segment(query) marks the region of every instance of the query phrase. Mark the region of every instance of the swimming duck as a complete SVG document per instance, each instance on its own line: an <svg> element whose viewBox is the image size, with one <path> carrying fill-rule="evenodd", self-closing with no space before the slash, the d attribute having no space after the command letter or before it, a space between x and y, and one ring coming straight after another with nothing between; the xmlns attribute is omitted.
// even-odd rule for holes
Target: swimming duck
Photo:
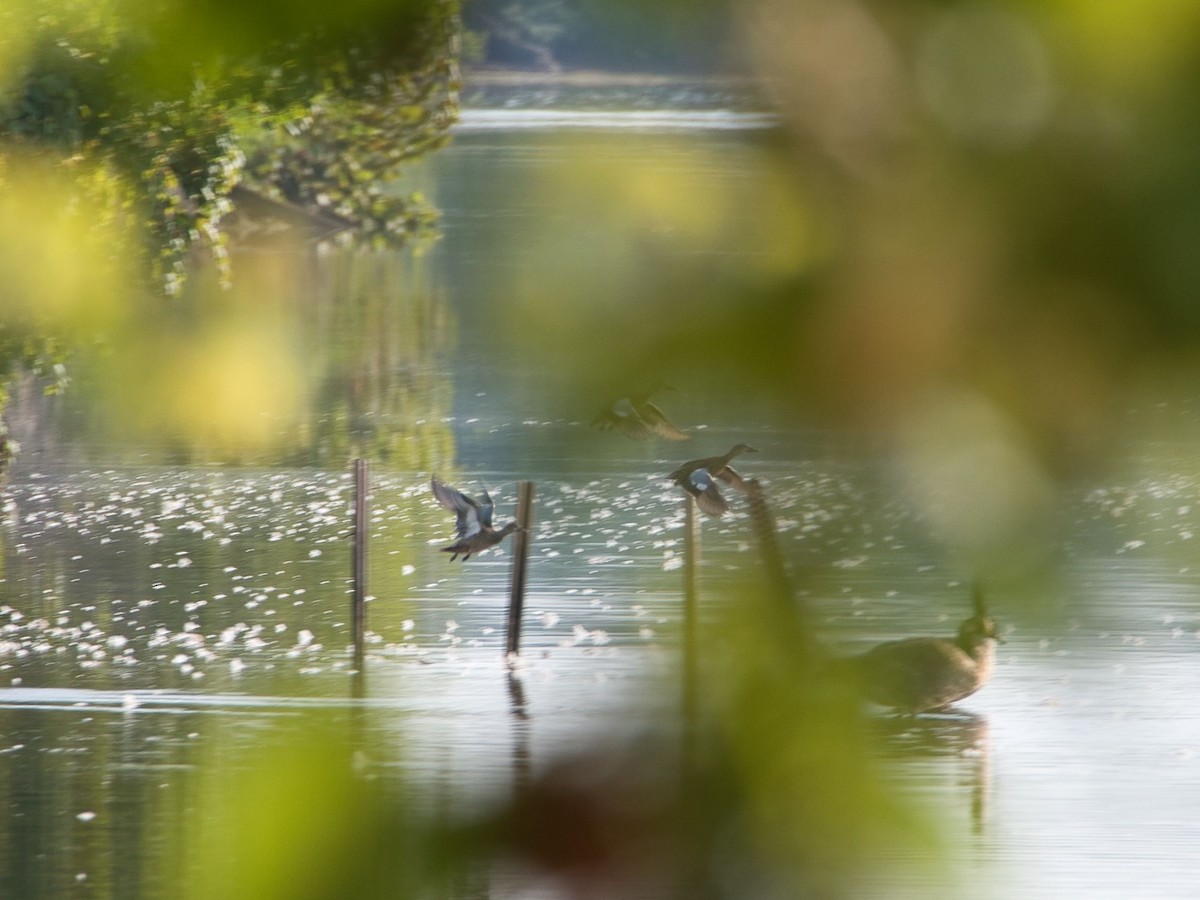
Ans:
<svg viewBox="0 0 1200 900"><path fill-rule="evenodd" d="M719 491L718 482L723 482L746 494L755 489L729 465L732 459L743 453L758 452L755 448L740 442L721 456L693 460L683 464L667 476L695 498L700 509L710 516L721 517L729 510L728 503Z"/></svg>
<svg viewBox="0 0 1200 900"><path fill-rule="evenodd" d="M636 440L647 440L655 436L674 441L689 440L690 436L676 427L650 398L655 394L670 388L670 385L660 384L648 391L618 399L607 405L592 421L592 425L606 430L615 429Z"/></svg>
<svg viewBox="0 0 1200 900"><path fill-rule="evenodd" d="M452 545L442 548L443 552L450 552L452 562L461 554L465 562L473 554L494 546L520 527L516 521L509 522L502 529L495 529L492 525L494 503L485 489L480 502L433 477L431 482L432 493L444 508L456 514L457 540Z"/></svg>
<svg viewBox="0 0 1200 900"><path fill-rule="evenodd" d="M981 590L976 586L973 597L974 614L962 622L956 638L919 637L886 642L849 661L866 698L875 703L912 714L941 709L974 693L986 683L992 672L997 642L1001 640L993 620L988 616Z"/></svg>

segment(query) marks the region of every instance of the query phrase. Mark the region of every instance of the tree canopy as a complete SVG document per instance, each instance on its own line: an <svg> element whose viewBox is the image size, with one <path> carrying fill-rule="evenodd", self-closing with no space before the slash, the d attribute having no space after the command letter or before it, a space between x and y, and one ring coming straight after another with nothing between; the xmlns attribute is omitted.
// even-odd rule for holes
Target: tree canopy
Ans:
<svg viewBox="0 0 1200 900"><path fill-rule="evenodd" d="M333 235L349 240L399 242L431 228L435 212L420 195L397 191L393 182L408 161L442 143L457 112L458 7L455 0L351 0L333 7L310 0L271 0L251 5L220 0L148 4L133 0L12 0L0 8L0 284L0 409L7 399L4 382L19 370L52 376L51 387L66 383L65 360L73 349L98 339L129 341L145 327L147 306L182 293L190 276L207 269L227 288L234 279L230 244ZM9 450L0 433L0 457Z"/></svg>
<svg viewBox="0 0 1200 900"><path fill-rule="evenodd" d="M402 4L359 0L330 11L323 4L273 2L249 5L213 1L152 6L119 0L25 0L0 11L0 130L7 147L76 166L83 182L101 172L105 190L145 228L146 268L167 293L176 293L186 275L186 259L201 246L227 275L229 228L267 210L280 217L288 209L313 228L402 237L427 225L432 211L418 198L387 194L383 187L405 161L441 143L456 113L457 8L450 0L415 0Z"/></svg>

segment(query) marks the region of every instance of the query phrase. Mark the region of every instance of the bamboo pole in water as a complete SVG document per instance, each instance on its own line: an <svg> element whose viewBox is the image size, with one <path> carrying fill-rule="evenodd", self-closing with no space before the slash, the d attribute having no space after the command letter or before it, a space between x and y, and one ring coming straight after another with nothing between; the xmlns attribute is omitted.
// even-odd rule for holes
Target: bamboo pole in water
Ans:
<svg viewBox="0 0 1200 900"><path fill-rule="evenodd" d="M516 517L519 528L514 537L514 557L509 603L505 656L509 659L519 654L528 551L532 522L534 487L531 481L520 481L518 485L518 501Z"/></svg>
<svg viewBox="0 0 1200 900"><path fill-rule="evenodd" d="M365 603L368 587L368 465L366 460L359 458L354 461L354 504L353 527L352 567L351 633L353 646L354 666L358 678L362 677L365 653L364 643L365 635Z"/></svg>

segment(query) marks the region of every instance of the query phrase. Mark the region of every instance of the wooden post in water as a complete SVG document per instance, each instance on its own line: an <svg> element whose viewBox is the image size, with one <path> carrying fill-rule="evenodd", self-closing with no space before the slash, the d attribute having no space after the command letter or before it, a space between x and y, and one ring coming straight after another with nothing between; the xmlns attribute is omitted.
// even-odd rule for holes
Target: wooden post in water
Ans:
<svg viewBox="0 0 1200 900"><path fill-rule="evenodd" d="M679 800L685 836L692 841L704 826L699 824L707 817L708 785L698 786L699 765L698 758L698 724L699 622L697 579L701 546L700 518L695 498L689 494L684 500L683 576L683 621L682 676L681 779ZM683 896L709 896L709 872L698 854L686 854L681 873Z"/></svg>
<svg viewBox="0 0 1200 900"><path fill-rule="evenodd" d="M804 605L797 599L792 579L785 564L779 545L775 520L760 482L755 478L747 479L749 507L752 526L758 540L760 553L766 578L770 604L769 613L779 615L780 627L794 630L790 639L798 662L808 665L815 661L817 653L811 620Z"/></svg>
<svg viewBox="0 0 1200 900"><path fill-rule="evenodd" d="M700 528L695 499L689 494L684 501L684 540L683 583L684 603L683 626L683 705L686 755L690 758L690 748L696 710L698 655L698 606L697 577L700 549Z"/></svg>
<svg viewBox="0 0 1200 900"><path fill-rule="evenodd" d="M514 555L508 615L505 655L511 661L519 652L525 587L528 550L532 525L532 516L534 492L533 482L521 480L518 484L518 501L516 519L519 527L514 536Z"/></svg>
<svg viewBox="0 0 1200 900"><path fill-rule="evenodd" d="M353 647L353 664L356 674L356 685L361 686L365 659L365 604L368 588L368 523L369 519L368 498L368 465L365 459L359 458L354 461L354 498L352 566L351 632Z"/></svg>
<svg viewBox="0 0 1200 900"><path fill-rule="evenodd" d="M765 493L760 482L755 478L747 479L749 506L752 525L758 539L762 559L773 601L790 608L793 603L793 588L779 548L774 518L767 502Z"/></svg>

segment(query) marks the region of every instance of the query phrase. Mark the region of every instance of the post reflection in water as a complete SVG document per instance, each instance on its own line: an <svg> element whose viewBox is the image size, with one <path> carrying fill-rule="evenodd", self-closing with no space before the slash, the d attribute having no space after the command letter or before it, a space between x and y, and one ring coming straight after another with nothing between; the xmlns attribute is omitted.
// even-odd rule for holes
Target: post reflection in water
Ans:
<svg viewBox="0 0 1200 900"><path fill-rule="evenodd" d="M521 677L510 668L505 674L510 703L513 735L512 754L513 786L515 796L529 787L532 769L531 735L532 721L528 711L524 685Z"/></svg>
<svg viewBox="0 0 1200 900"><path fill-rule="evenodd" d="M956 785L966 785L970 792L961 798L959 790L953 790L948 802L952 804L961 799L966 803L975 833L984 833L988 822L991 781L989 726L987 716L962 709L952 711L917 715L882 715L872 722L872 733L886 764L894 767L900 779L910 778L915 785L936 779L941 772L952 776Z"/></svg>

